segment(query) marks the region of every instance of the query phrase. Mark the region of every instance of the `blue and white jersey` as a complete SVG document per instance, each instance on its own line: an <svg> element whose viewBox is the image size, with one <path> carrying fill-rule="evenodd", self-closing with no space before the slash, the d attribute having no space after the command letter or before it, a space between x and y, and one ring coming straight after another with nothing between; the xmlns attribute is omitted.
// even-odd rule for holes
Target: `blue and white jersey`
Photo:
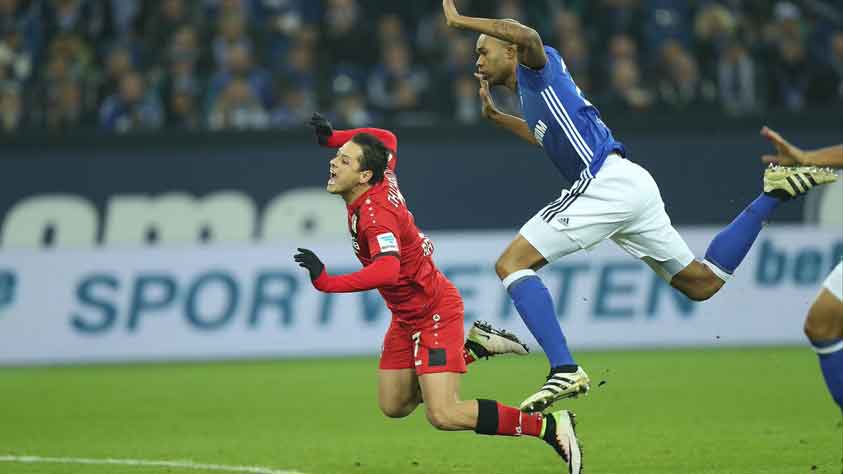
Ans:
<svg viewBox="0 0 843 474"><path fill-rule="evenodd" d="M548 62L542 70L535 70L520 64L517 69L517 81L523 116L545 152L563 176L572 184L580 179L594 178L609 154L617 152L624 157L625 150L622 144L614 139L610 130L601 119L598 111L583 95L575 83L558 51L552 47L544 46Z"/></svg>

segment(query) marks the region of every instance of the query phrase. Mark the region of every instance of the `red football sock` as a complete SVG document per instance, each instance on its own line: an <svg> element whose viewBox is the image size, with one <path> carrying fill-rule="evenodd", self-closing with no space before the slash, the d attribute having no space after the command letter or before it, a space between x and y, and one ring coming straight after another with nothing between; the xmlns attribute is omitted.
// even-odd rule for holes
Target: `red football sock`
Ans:
<svg viewBox="0 0 843 474"><path fill-rule="evenodd" d="M539 437L541 432L543 421L543 417L541 413L524 413L516 408L497 403L498 417L498 425L497 434L507 436L518 436L525 435Z"/></svg>
<svg viewBox="0 0 843 474"><path fill-rule="evenodd" d="M478 420L475 432L479 434L509 436L520 436L525 435L539 437L543 426L543 415L539 413L528 414L522 412L516 408L507 406L491 400L478 399Z"/></svg>
<svg viewBox="0 0 843 474"><path fill-rule="evenodd" d="M464 347L463 350L463 355L466 365L468 365L477 360L475 358L468 349Z"/></svg>

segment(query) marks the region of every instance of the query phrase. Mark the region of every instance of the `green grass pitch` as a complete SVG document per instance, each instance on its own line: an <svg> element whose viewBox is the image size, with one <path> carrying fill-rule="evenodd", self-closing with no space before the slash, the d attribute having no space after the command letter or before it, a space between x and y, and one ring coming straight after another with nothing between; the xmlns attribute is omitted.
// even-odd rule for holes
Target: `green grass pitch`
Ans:
<svg viewBox="0 0 843 474"><path fill-rule="evenodd" d="M536 439L480 437L471 433L439 433L428 425L421 409L405 420L385 419L376 404L376 361L373 357L336 359L229 362L225 363L0 369L0 455L159 460L192 460L198 463L257 466L300 471L307 474L568 473L551 449ZM578 353L579 360L589 371L595 385L589 397L557 404L576 411L585 451L585 473L616 474L840 473L843 439L840 414L824 387L815 355L807 347L703 350L596 352ZM543 379L547 364L542 356L496 358L474 364L463 380L463 398L491 398L515 405ZM0 463L0 474L58 473L93 474L203 473L203 470L156 467Z"/></svg>

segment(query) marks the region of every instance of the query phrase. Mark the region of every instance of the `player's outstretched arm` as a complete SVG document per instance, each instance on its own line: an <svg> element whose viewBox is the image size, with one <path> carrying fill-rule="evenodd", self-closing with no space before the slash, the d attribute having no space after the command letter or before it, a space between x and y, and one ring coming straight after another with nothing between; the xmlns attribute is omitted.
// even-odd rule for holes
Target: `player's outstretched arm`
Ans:
<svg viewBox="0 0 843 474"><path fill-rule="evenodd" d="M318 290L330 293L342 293L366 291L396 284L400 275L400 262L397 256L391 255L383 255L375 259L373 263L354 273L343 275L329 275L321 261L313 252L307 249L299 248L294 260L302 267L308 270L314 287Z"/></svg>
<svg viewBox="0 0 843 474"><path fill-rule="evenodd" d="M843 145L839 145L811 151L805 151L791 144L777 132L765 126L760 133L773 143L777 151L777 155L765 155L761 158L765 163L786 166L818 166L838 168L843 168Z"/></svg>
<svg viewBox="0 0 843 474"><path fill-rule="evenodd" d="M453 0L443 0L443 8L448 26L459 29L465 29L488 35L518 45L519 63L534 69L542 69L548 63L541 37L534 29L512 20L489 19L463 16L457 10Z"/></svg>
<svg viewBox="0 0 843 474"><path fill-rule="evenodd" d="M482 102L482 113L483 117L491 121L497 125L507 130L526 141L534 145L539 145L525 120L502 112L496 107L491 96L488 81L484 80L481 75L474 73L480 82L479 95Z"/></svg>
<svg viewBox="0 0 843 474"><path fill-rule="evenodd" d="M364 128L345 130L334 130L329 121L323 116L317 112L313 114L312 119L307 123L313 128L318 140L319 144L326 147L337 148L341 147L359 133L367 133L372 135L379 139L390 151L397 152L397 138L395 134L387 130L376 128Z"/></svg>

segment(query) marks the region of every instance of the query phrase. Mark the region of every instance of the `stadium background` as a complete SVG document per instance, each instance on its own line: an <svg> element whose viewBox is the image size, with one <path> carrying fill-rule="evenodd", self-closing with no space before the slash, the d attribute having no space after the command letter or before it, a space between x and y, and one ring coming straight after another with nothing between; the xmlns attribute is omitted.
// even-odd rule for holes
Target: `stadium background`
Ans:
<svg viewBox="0 0 843 474"><path fill-rule="evenodd" d="M373 125L394 129L399 137L400 185L421 228L435 238L437 261L463 291L468 321L478 318L527 334L494 276L492 263L519 225L559 192L561 182L543 155L481 121L473 76L473 36L446 30L436 1L275 0L163 1L0 0L0 367L0 418L0 472L56 472L57 465L21 462L21 456L153 460L191 459L207 463L268 466L313 474L355 472L559 472L552 456L537 445L434 433L418 413L406 421L384 420L375 407L375 359L388 316L376 294L330 297L316 294L290 257L297 245L316 249L333 271L355 269L341 202L323 192L329 150L319 149L303 124L314 110L324 111L338 127ZM589 399L577 402L591 472L627 473L840 472L841 425L801 331L802 318L826 273L843 254L843 187L840 183L781 208L726 291L703 305L691 305L653 279L645 267L607 245L545 271L572 345L601 385ZM760 191L760 155L771 150L757 132L766 123L806 149L843 140L843 5L837 2L615 0L593 1L460 1L458 5L466 14L515 18L536 26L547 42L559 48L578 82L635 160L648 168L659 183L671 216L696 252ZM516 403L545 373L541 355L520 360L495 360L473 367L462 393ZM163 466L102 466L65 463L60 472L162 472ZM495 91L498 104L517 113L517 103L504 91Z"/></svg>

